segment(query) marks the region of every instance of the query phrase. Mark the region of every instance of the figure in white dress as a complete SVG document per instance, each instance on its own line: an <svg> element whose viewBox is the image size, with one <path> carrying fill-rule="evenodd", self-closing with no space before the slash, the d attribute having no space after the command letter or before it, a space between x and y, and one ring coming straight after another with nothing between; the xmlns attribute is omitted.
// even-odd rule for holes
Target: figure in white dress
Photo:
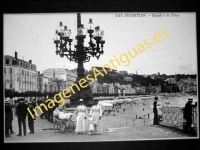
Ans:
<svg viewBox="0 0 200 150"><path fill-rule="evenodd" d="M98 105L98 101L96 98L94 101L94 104L91 108L90 112L90 116L89 123L94 125L94 130L89 130L89 135L96 134L102 134L103 132L101 119L102 115L102 110L100 106Z"/></svg>
<svg viewBox="0 0 200 150"><path fill-rule="evenodd" d="M76 119L77 123L76 121L76 126L75 133L78 134L85 134L87 131L88 127L88 123L87 110L87 106L86 108L83 104L83 99L78 100L80 101L80 105L78 106L77 107L74 113L75 117L76 115Z"/></svg>

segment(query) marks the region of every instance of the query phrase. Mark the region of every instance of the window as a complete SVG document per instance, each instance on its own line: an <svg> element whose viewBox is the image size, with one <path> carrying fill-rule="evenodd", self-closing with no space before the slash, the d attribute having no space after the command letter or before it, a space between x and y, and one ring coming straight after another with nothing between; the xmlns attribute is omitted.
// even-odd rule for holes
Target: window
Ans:
<svg viewBox="0 0 200 150"><path fill-rule="evenodd" d="M4 72L6 75L6 68L4 68Z"/></svg>
<svg viewBox="0 0 200 150"><path fill-rule="evenodd" d="M10 84L10 89L12 89L12 84Z"/></svg>
<svg viewBox="0 0 200 150"><path fill-rule="evenodd" d="M12 80L12 76L10 76L10 80Z"/></svg>
<svg viewBox="0 0 200 150"><path fill-rule="evenodd" d="M12 60L12 65L17 65L17 61L16 60Z"/></svg>
<svg viewBox="0 0 200 150"><path fill-rule="evenodd" d="M10 68L10 72L8 73L12 74L12 68Z"/></svg>
<svg viewBox="0 0 200 150"><path fill-rule="evenodd" d="M9 59L6 59L6 64L9 64Z"/></svg>
<svg viewBox="0 0 200 150"><path fill-rule="evenodd" d="M24 70L22 70L22 77L24 74Z"/></svg>

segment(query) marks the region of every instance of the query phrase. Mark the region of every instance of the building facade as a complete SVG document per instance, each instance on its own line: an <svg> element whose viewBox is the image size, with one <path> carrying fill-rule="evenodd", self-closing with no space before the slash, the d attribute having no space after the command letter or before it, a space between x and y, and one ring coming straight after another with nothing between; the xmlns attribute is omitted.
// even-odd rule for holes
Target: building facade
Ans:
<svg viewBox="0 0 200 150"><path fill-rule="evenodd" d="M77 77L78 77L76 72L68 70L66 70L66 74L67 72L66 77L66 87L68 87L74 83L76 81Z"/></svg>
<svg viewBox="0 0 200 150"><path fill-rule="evenodd" d="M66 69L58 68L51 68L47 69L43 71L43 75L49 78L55 78L63 80L67 81L66 80L67 74Z"/></svg>
<svg viewBox="0 0 200 150"><path fill-rule="evenodd" d="M62 80L62 87L64 84L63 82L67 82L65 84L66 87L68 87L73 84L76 80L77 78L77 74L74 72L64 68L50 68L43 71L44 76L48 77L48 78L53 80L51 81L57 81Z"/></svg>
<svg viewBox="0 0 200 150"><path fill-rule="evenodd" d="M41 72L38 72L37 77L37 91L44 92L49 92L49 78L47 77L42 74L39 73Z"/></svg>
<svg viewBox="0 0 200 150"><path fill-rule="evenodd" d="M168 79L164 80L170 84L174 84L172 83L176 84L176 78L166 78Z"/></svg>
<svg viewBox="0 0 200 150"><path fill-rule="evenodd" d="M37 91L37 72L36 65L32 64L32 60L29 60L29 62L19 59L17 55L19 53L15 52L15 57L7 55L4 56L4 88L6 89L10 89L14 90L18 92L33 91Z"/></svg>
<svg viewBox="0 0 200 150"><path fill-rule="evenodd" d="M118 72L122 75L128 75L128 72L125 70L123 70Z"/></svg>
<svg viewBox="0 0 200 150"><path fill-rule="evenodd" d="M113 83L109 84L108 83L109 93L110 94L114 94L114 87Z"/></svg>
<svg viewBox="0 0 200 150"><path fill-rule="evenodd" d="M49 79L49 92L54 92L58 91L58 89L57 82L55 82Z"/></svg>
<svg viewBox="0 0 200 150"><path fill-rule="evenodd" d="M179 88L180 91L187 92L196 92L197 90L197 79L191 79L190 77L187 79L179 79L181 80L177 82L177 84Z"/></svg>
<svg viewBox="0 0 200 150"><path fill-rule="evenodd" d="M92 91L93 93L108 94L118 94L120 93L122 95L130 94L134 94L136 93L136 89L134 88L132 88L131 84L123 85L125 84L121 85L118 83L108 83L110 84L106 83L98 83L96 80L91 86Z"/></svg>

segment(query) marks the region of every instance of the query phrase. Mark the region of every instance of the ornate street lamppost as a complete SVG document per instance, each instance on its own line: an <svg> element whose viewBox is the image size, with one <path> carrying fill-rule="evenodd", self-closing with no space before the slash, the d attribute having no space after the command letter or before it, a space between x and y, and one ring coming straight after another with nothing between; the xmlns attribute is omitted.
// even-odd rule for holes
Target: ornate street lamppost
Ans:
<svg viewBox="0 0 200 150"><path fill-rule="evenodd" d="M74 46L75 49L72 49L71 45L72 45L73 40L71 36L71 30L66 27L68 26L63 26L62 22L60 22L59 28L61 29L57 30L56 31L56 37L54 40L54 42L56 46L56 55L60 55L61 58L66 57L71 61L73 61L78 64L77 71L77 75L78 77L75 83L78 83L81 78L85 78L85 70L83 64L83 63L88 62L90 61L90 57L95 57L98 59L104 53L103 48L104 43L105 45L105 40L103 40L104 31L100 30L100 26L96 26L93 30L92 25L93 24L92 19L89 19L89 27L87 30L82 23L81 25L81 17L80 13L77 13L77 28L78 28L77 32L77 36L75 37ZM85 102L92 101L93 99L93 95L91 91L91 87L89 86L86 88L84 88L79 91L76 91L76 94L73 94L71 98L72 102L76 102L81 98L83 98ZM84 41L88 32L90 39L87 47L85 46L84 45Z"/></svg>

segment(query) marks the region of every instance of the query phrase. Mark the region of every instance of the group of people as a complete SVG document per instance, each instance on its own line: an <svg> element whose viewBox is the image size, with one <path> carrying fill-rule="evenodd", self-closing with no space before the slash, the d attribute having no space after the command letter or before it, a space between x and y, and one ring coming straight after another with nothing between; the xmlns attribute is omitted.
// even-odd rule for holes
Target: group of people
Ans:
<svg viewBox="0 0 200 150"><path fill-rule="evenodd" d="M52 108L47 110L43 107L41 107L41 108L43 112L40 116L41 119L45 119L52 123L54 122L53 117L53 113L56 108L57 106L58 108L58 103L55 103L55 106ZM40 98L40 100L39 98L37 102L38 106L43 103L44 104L47 106L49 105L47 104L51 102L46 102L44 99Z"/></svg>
<svg viewBox="0 0 200 150"><path fill-rule="evenodd" d="M58 118L59 119L68 119L72 116L75 116L76 118L76 125L75 134L87 134L91 135L96 134L102 134L103 132L101 119L102 115L102 110L100 106L98 104L98 100L94 100L94 103L90 110L89 115L88 112L87 108L84 104L83 99L79 99L80 105L77 106L74 112L75 113L66 113L63 106L60 106L55 109L53 113L54 117Z"/></svg>
<svg viewBox="0 0 200 150"><path fill-rule="evenodd" d="M184 130L186 134L189 133L191 134L192 132L192 128L191 126L194 118L192 117L194 117L193 114L193 108L194 110L197 106L197 101L195 104L191 104L193 103L193 97L188 97L188 101L185 105L184 112L184 119L186 120L186 124ZM159 120L157 107L158 103L158 97L156 97L158 96L154 97L153 107L153 111L154 115L153 125L157 125L159 124Z"/></svg>
<svg viewBox="0 0 200 150"><path fill-rule="evenodd" d="M75 134L86 134L88 133L89 135L96 134L102 134L103 132L101 116L102 118L102 110L100 106L98 104L98 100L96 99L94 100L94 104L91 108L89 114L88 113L87 107L83 105L83 99L79 99L80 104L76 108L74 113L71 115L75 115L76 119L76 125ZM28 125L30 130L29 134L33 134L34 132L34 121L37 117L32 118L32 117L28 111L27 108L34 114L33 110L36 106L36 102L34 100L27 103L26 104L24 98L20 98L16 103L18 105L15 105L16 109L16 115L18 119L19 132L16 136L22 136L23 133L25 137L26 135L26 118L28 115ZM12 107L14 107L11 100L6 99L5 102L5 129L6 137L9 137L11 133L12 135L14 132L12 126L13 116L13 112ZM184 118L186 121L185 132L187 133L192 131L191 125L193 121L193 108L198 106L196 102L194 106L192 103L194 98L190 97L189 96L188 101L185 105L184 114ZM158 96L154 97L153 108L154 118L153 125L158 125L159 123L158 112L157 108L158 102ZM57 104L56 106L48 111L44 110L40 117L41 118L45 117L47 120L53 123L53 112L57 109L55 108L59 106ZM42 100L38 100L38 105L39 105L43 102ZM22 132L22 128L23 126L23 130Z"/></svg>
<svg viewBox="0 0 200 150"><path fill-rule="evenodd" d="M30 130L29 134L33 134L34 132L34 121L36 117L34 117L34 120L28 111L27 109L29 106L29 110L34 114L33 109L36 105L35 101L31 101L27 103L25 102L24 98L20 98L14 103L16 104L15 107L16 107L15 110L17 112L15 112L18 119L19 133L18 132L17 136L22 136L23 133L25 137L27 133L25 132L27 131L26 126L26 119L28 115L28 125ZM13 134L14 132L12 128L13 114L12 105L12 101L7 99L6 101L5 99L5 127L6 137L10 137L10 134ZM22 130L23 127L23 132Z"/></svg>
<svg viewBox="0 0 200 150"><path fill-rule="evenodd" d="M102 115L102 111L100 106L98 104L98 100L94 100L94 105L91 107L89 115L88 112L87 107L83 105L83 99L80 99L80 104L75 110L74 114L72 114L76 116L76 125L75 134L86 134L88 133L89 135L98 134L102 134L103 132L101 119Z"/></svg>
<svg viewBox="0 0 200 150"><path fill-rule="evenodd" d="M103 132L101 119L102 115L102 111L100 106L98 104L98 100L94 100L94 104L91 108L91 109L88 115L88 112L87 107L83 105L83 99L80 99L80 105L76 107L75 111L70 115L74 115L76 118L76 125L75 134L86 134L88 133L89 135L96 134L102 134ZM34 115L33 119L30 113L29 114L27 107L31 112L32 114L35 114L34 111L33 110L36 106L37 105L35 101L34 100L27 103L25 102L24 98L20 98L14 103L17 105L13 105L13 107L15 106L16 115L18 119L18 123L19 131L17 135L18 136L22 136L22 135L26 136L27 133L26 120L28 117L28 126L30 130L29 134L34 134L34 122L36 118L36 116ZM6 137L9 137L11 133L12 135L14 132L12 128L13 114L12 103L10 100L6 100L5 103L5 127ZM48 110L50 111L43 110L44 114L43 112L40 117L41 119L45 118L49 121L53 123L54 121L53 117L53 112L58 109L60 109L60 106L59 108L57 104L54 108ZM43 101L41 100L37 101L38 105L40 105Z"/></svg>

